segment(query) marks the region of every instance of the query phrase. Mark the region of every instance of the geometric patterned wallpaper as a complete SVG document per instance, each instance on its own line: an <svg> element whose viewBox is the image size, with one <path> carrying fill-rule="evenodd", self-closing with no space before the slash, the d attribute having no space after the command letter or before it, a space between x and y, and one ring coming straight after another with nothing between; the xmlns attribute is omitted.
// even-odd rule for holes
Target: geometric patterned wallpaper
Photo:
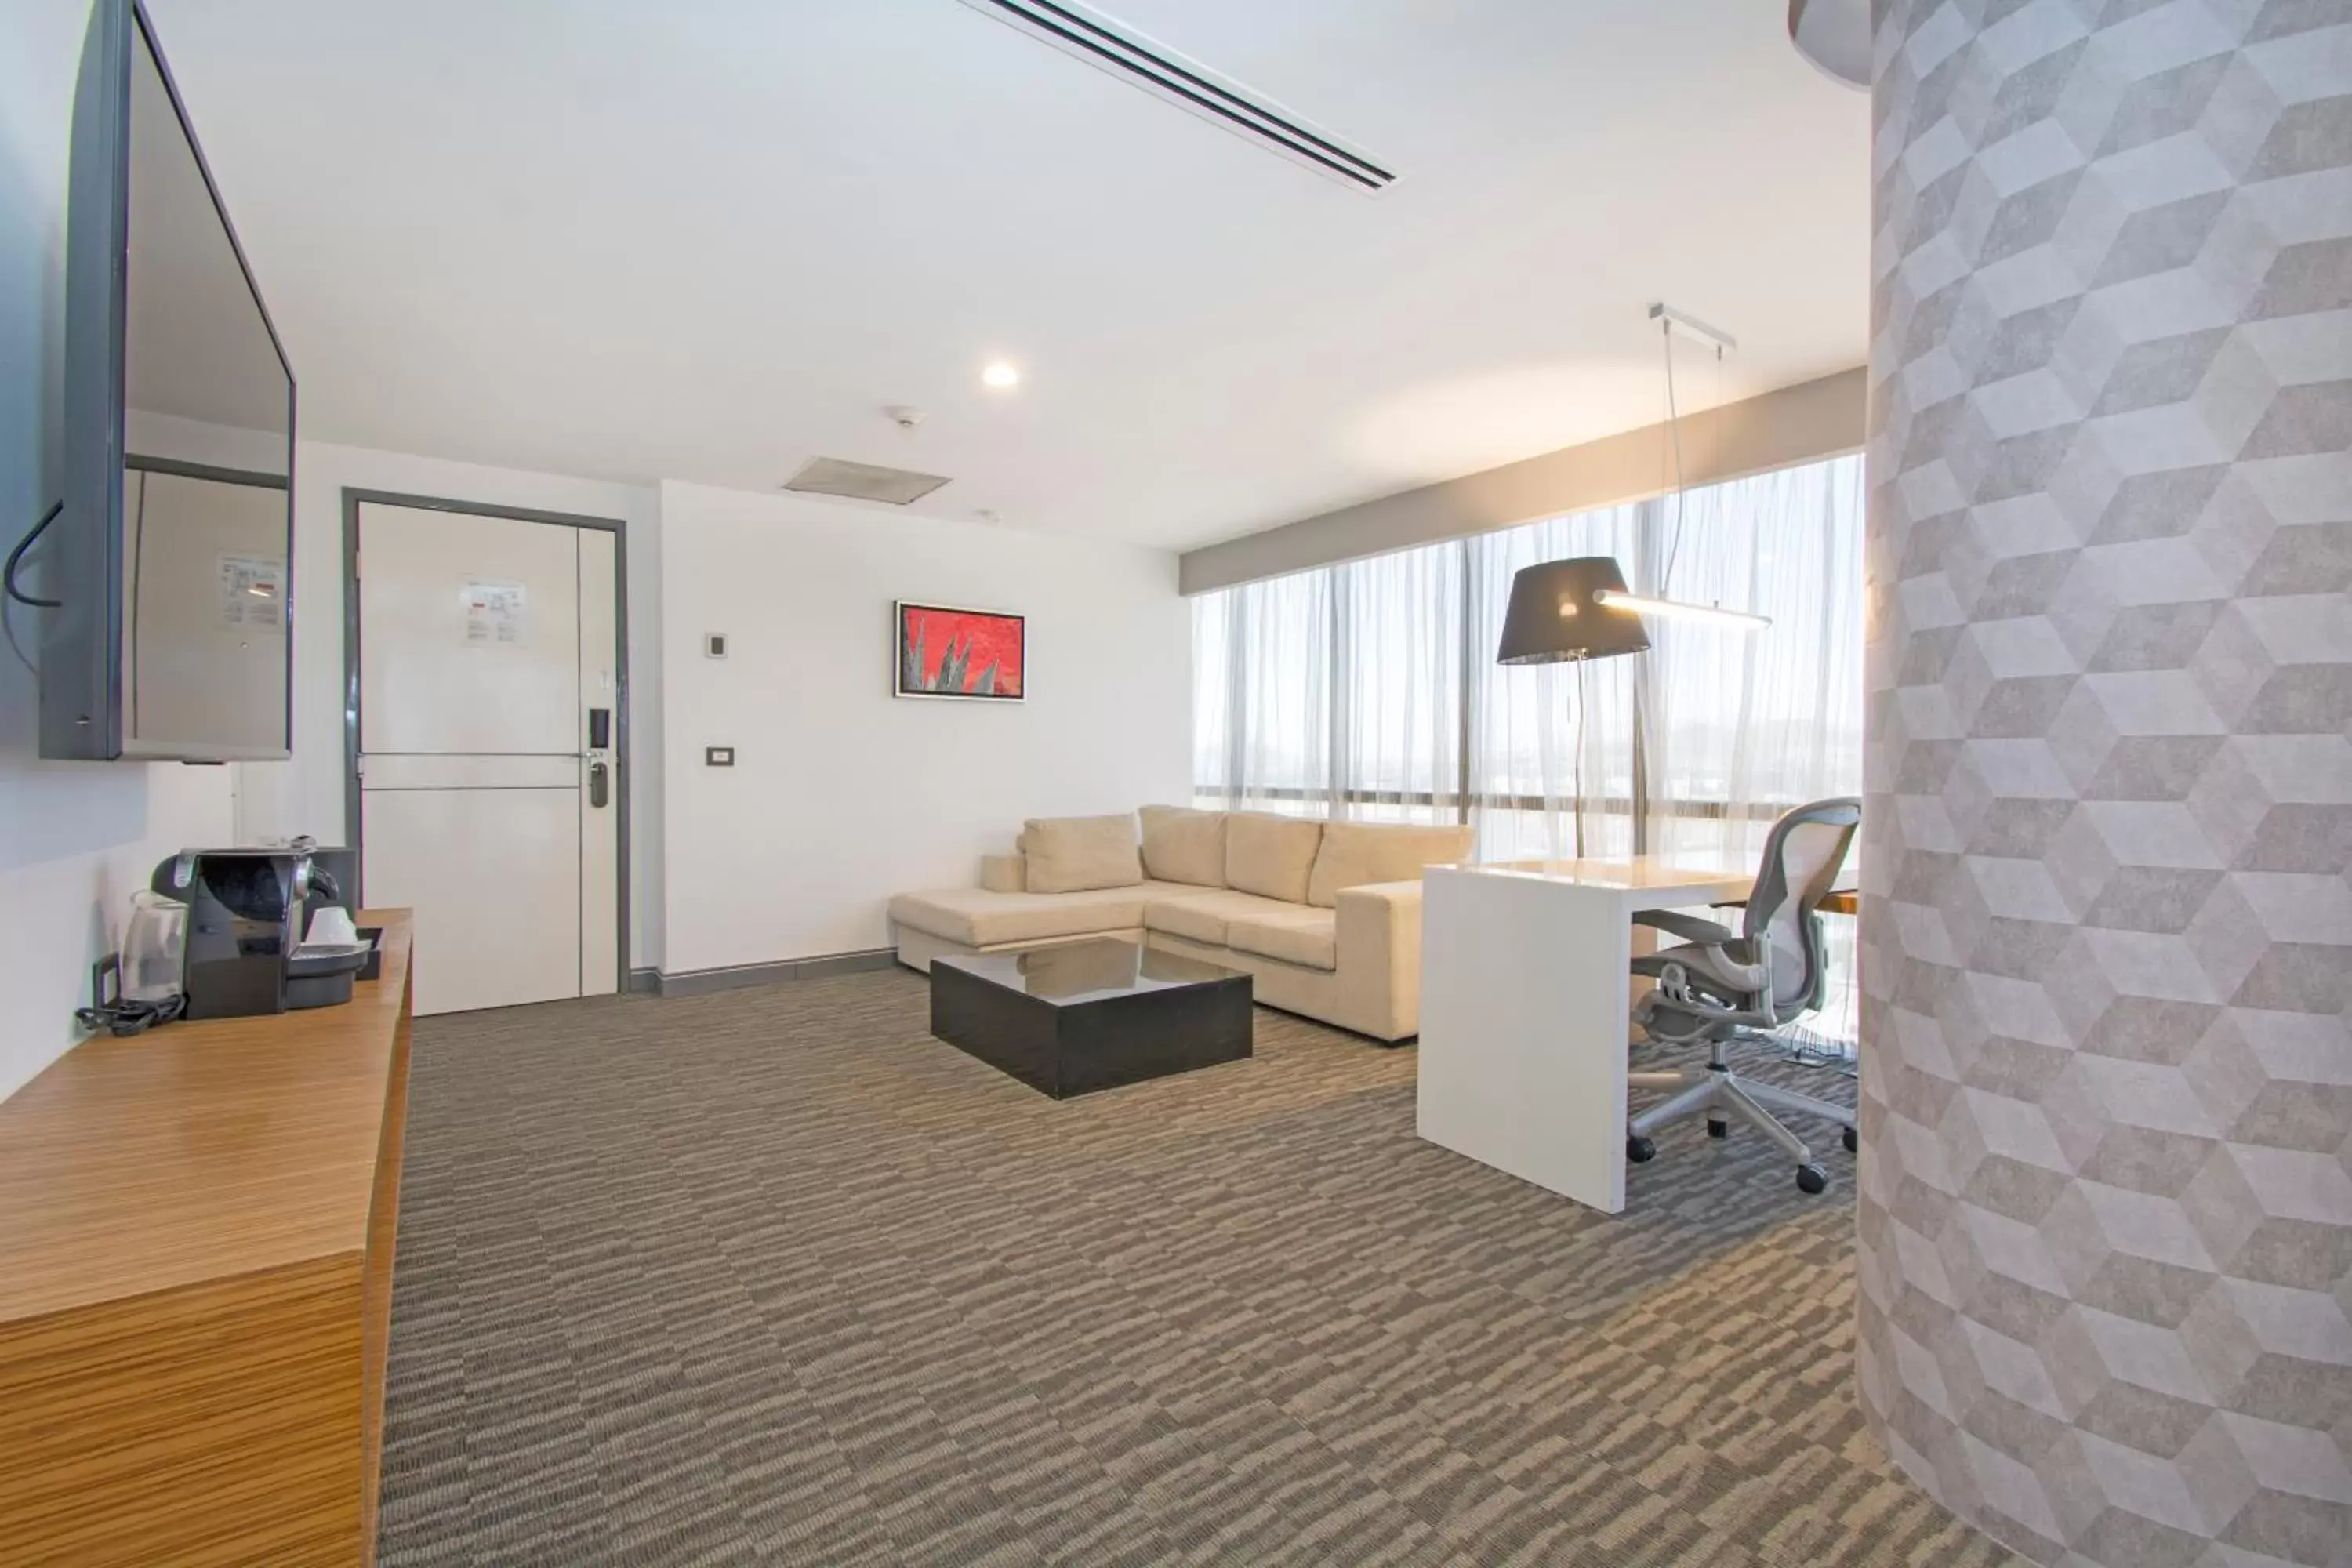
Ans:
<svg viewBox="0 0 2352 1568"><path fill-rule="evenodd" d="M1860 1393L1875 1435L1914 1479L1990 1535L2039 1562L2106 1565L2352 1563L2352 0L1877 0L1874 102L1868 702L1864 872Z"/></svg>

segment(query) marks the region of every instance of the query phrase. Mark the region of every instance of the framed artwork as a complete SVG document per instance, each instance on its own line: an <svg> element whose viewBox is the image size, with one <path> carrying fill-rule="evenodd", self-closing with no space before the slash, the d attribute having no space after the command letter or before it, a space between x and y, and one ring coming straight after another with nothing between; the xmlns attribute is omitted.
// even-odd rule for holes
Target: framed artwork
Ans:
<svg viewBox="0 0 2352 1568"><path fill-rule="evenodd" d="M894 605L895 645L894 688L897 697L1021 702L1025 697L1025 617L1019 615L901 602Z"/></svg>

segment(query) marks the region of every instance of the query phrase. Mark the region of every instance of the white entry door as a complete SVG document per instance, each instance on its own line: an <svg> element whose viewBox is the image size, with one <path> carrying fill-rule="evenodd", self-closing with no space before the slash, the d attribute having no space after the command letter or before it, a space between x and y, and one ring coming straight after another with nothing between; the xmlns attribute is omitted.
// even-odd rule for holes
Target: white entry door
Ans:
<svg viewBox="0 0 2352 1568"><path fill-rule="evenodd" d="M614 993L618 985L619 781L615 535L608 531L502 517L364 502L357 509L362 872L368 904L415 910L415 1012L433 1014Z"/></svg>

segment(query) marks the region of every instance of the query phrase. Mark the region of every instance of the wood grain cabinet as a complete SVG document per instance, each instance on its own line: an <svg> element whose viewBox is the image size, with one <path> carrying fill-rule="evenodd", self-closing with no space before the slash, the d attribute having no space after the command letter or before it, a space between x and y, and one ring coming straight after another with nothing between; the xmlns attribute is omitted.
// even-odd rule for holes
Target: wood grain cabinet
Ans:
<svg viewBox="0 0 2352 1568"><path fill-rule="evenodd" d="M373 1563L383 1388L407 1083L412 941L405 910L362 916L385 929L382 978L359 985L350 1005L272 1017L173 1025L131 1038L81 1043L0 1107L0 1565L347 1564Z"/></svg>

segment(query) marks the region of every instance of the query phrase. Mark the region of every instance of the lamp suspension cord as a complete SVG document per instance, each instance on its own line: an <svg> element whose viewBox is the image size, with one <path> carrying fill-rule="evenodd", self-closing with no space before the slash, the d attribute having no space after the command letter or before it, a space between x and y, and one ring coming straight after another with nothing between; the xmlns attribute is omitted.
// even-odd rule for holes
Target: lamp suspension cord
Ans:
<svg viewBox="0 0 2352 1568"><path fill-rule="evenodd" d="M1685 483L1672 349L1673 327L1671 319L1662 318L1665 379L1667 395L1669 441L1673 462L1675 494L1675 514L1669 538L1669 550L1657 591L1663 597L1671 595L1672 573L1678 554L1684 523Z"/></svg>
<svg viewBox="0 0 2352 1568"><path fill-rule="evenodd" d="M17 574L23 557L61 513L64 503L61 499L50 507L40 519L18 542L6 556L4 571L0 571L7 598L38 608L60 608L63 601L27 595L17 584Z"/></svg>

